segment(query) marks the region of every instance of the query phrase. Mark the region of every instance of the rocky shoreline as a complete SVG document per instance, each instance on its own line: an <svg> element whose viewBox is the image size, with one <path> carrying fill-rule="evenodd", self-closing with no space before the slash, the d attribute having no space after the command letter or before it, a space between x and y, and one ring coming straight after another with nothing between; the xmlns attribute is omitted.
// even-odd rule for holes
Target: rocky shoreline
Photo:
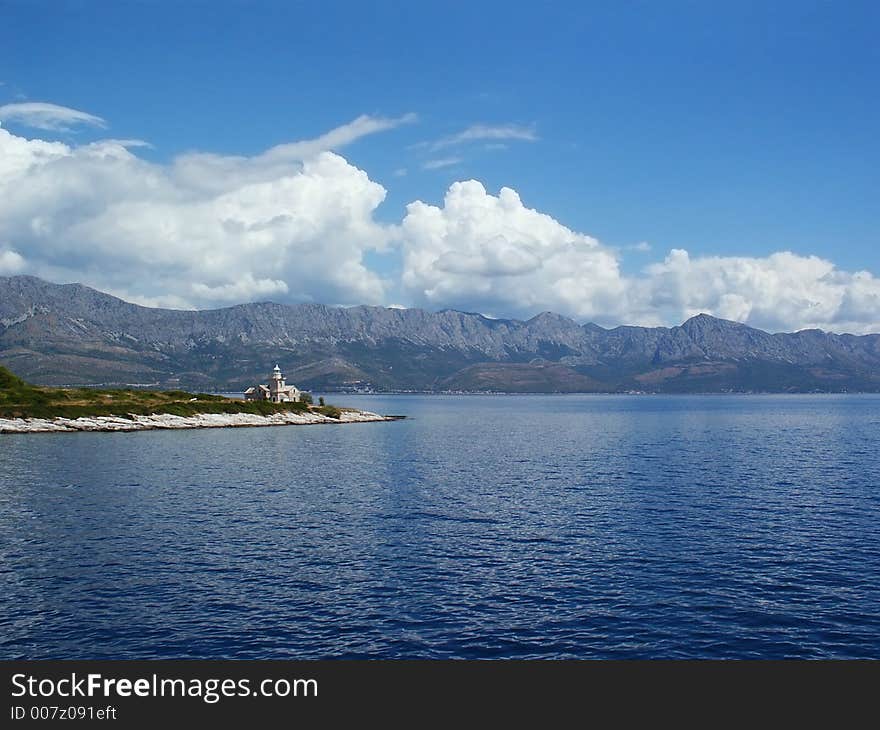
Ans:
<svg viewBox="0 0 880 730"><path fill-rule="evenodd" d="M399 420L400 416L385 416L366 411L352 410L343 410L337 419L313 411L303 412L282 412L264 416L246 413L232 414L201 414L190 416L177 416L168 414L84 417L74 419L60 418L48 419L30 418L0 419L0 433L41 433L86 431L123 432L165 429L179 429L303 425L354 423Z"/></svg>

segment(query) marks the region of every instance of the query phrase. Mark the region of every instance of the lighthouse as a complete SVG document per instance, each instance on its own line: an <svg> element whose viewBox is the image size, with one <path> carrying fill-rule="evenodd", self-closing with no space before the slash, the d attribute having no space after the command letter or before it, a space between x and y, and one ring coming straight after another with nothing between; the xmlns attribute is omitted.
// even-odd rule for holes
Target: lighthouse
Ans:
<svg viewBox="0 0 880 730"><path fill-rule="evenodd" d="M282 401L282 394L285 389L285 383L283 375L279 365L277 363L272 373L270 383L270 398L272 401L277 403Z"/></svg>
<svg viewBox="0 0 880 730"><path fill-rule="evenodd" d="M259 385L249 388L244 393L245 400L267 400L274 403L295 402L300 400L301 392L294 385L286 385L280 366L276 364L270 376L269 385Z"/></svg>

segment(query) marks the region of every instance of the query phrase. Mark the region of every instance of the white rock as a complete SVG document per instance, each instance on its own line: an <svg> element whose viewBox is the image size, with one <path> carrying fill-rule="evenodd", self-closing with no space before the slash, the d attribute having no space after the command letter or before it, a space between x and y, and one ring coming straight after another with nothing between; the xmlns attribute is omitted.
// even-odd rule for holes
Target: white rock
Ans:
<svg viewBox="0 0 880 730"><path fill-rule="evenodd" d="M86 417L74 419L59 418L51 419L4 419L0 418L0 433L66 432L79 431L135 431L159 429L176 429L265 426L329 424L384 421L393 419L366 411L344 410L337 420L315 412L282 412L264 416L246 413L232 414L213 414L209 413L183 417L169 414L134 415L130 418L114 416Z"/></svg>

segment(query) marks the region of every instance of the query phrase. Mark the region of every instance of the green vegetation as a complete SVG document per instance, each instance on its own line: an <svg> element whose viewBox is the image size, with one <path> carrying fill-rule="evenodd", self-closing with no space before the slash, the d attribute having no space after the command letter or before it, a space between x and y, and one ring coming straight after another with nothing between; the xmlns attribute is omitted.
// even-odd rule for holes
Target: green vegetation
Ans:
<svg viewBox="0 0 880 730"><path fill-rule="evenodd" d="M311 409L326 416L331 418L338 419L342 416L342 411L340 408L330 405L322 405Z"/></svg>
<svg viewBox="0 0 880 730"><path fill-rule="evenodd" d="M0 418L70 418L104 416L128 417L134 415L169 414L181 416L189 416L206 413L271 415L278 412L305 411L310 409L308 403L290 403L276 404L263 401L250 402L228 399L221 396L201 393L195 394L184 391L155 391L128 389L103 390L88 388L50 388L30 385L0 366ZM339 409L329 406L325 408L339 413ZM324 413L335 419L340 416Z"/></svg>

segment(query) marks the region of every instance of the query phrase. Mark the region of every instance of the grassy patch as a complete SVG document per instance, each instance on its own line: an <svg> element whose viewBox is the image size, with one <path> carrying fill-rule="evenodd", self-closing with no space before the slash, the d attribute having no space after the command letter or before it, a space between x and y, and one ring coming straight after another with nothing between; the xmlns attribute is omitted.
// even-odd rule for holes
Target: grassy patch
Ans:
<svg viewBox="0 0 880 730"><path fill-rule="evenodd" d="M342 416L342 411L340 408L330 405L325 405L312 408L313 411L320 413L325 416L338 420Z"/></svg>
<svg viewBox="0 0 880 730"><path fill-rule="evenodd" d="M153 391L128 389L50 388L30 385L0 365L0 418L66 418L166 414L189 416L206 413L229 414L246 413L260 415L268 415L281 412L306 412L310 407L305 403L288 403L278 404L262 401L249 402L229 399L215 395L182 391ZM338 411L333 406L326 407Z"/></svg>

